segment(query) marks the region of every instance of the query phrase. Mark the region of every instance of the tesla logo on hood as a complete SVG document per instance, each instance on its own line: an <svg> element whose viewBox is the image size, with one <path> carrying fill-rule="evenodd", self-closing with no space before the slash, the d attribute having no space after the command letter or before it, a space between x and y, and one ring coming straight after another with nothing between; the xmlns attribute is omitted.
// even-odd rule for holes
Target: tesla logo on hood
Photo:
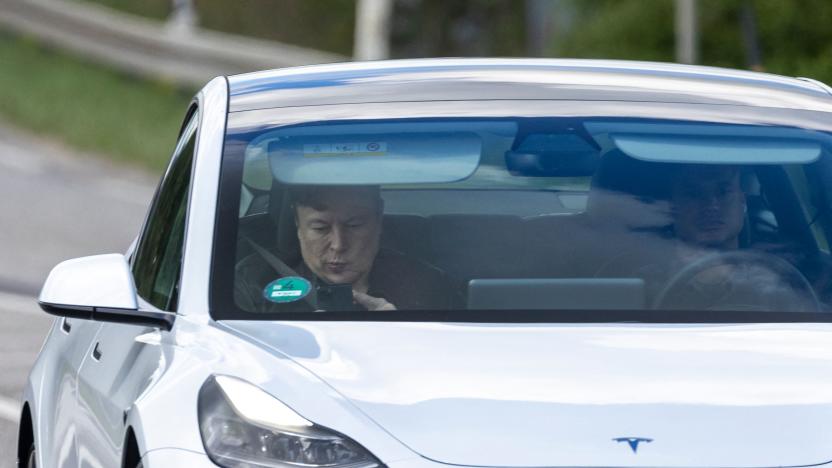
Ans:
<svg viewBox="0 0 832 468"><path fill-rule="evenodd" d="M632 449L633 453L637 453L638 448L639 444L643 442L645 443L649 443L653 441L653 439L636 437L622 437L618 438L611 439L619 443L623 442L627 442L631 449Z"/></svg>

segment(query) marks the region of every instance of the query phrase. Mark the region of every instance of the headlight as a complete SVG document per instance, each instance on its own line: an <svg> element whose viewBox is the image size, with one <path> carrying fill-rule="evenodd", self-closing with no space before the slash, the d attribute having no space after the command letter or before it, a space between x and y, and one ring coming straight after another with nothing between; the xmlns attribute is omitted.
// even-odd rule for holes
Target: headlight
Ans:
<svg viewBox="0 0 832 468"><path fill-rule="evenodd" d="M226 376L215 376L208 379L200 390L198 405L199 426L204 446L209 457L220 466L230 468L278 467L283 468L341 467L348 468L383 468L382 464L364 448L347 437L332 430L313 424L273 397L257 387L241 380Z"/></svg>

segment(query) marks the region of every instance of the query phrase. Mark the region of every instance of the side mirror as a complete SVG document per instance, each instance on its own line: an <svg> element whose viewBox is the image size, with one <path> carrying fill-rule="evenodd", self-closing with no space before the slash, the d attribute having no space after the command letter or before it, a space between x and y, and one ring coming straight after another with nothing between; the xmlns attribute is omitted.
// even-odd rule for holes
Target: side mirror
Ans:
<svg viewBox="0 0 832 468"><path fill-rule="evenodd" d="M120 254L107 254L80 258L64 261L53 268L43 286L38 301L41 308L52 315L93 320L160 327L168 330L173 326L174 314L166 312L139 310L136 291L129 266L124 256Z"/></svg>

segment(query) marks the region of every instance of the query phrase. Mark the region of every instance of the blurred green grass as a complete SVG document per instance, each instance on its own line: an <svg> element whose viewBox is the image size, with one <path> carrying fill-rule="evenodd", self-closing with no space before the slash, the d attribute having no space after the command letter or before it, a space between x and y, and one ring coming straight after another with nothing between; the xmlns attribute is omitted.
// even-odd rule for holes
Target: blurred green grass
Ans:
<svg viewBox="0 0 832 468"><path fill-rule="evenodd" d="M47 49L31 39L0 33L0 116L14 125L29 129L41 135L60 140L79 149L92 151L132 165L157 171L165 166L171 154L180 125L193 91L179 89L169 84L138 79L74 57Z"/></svg>

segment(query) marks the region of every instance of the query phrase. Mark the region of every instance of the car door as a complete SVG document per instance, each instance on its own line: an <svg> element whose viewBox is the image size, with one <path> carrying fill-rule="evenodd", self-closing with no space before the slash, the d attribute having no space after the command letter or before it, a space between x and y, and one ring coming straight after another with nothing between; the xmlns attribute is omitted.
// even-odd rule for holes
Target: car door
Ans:
<svg viewBox="0 0 832 468"><path fill-rule="evenodd" d="M41 423L45 426L53 429L41 432L44 461L48 466L65 467L73 467L78 466L77 438L79 431L77 424L78 418L77 396L78 390L77 376L83 360L92 345L92 341L101 325L97 322L68 318L57 318L48 338L48 345L43 348L48 355L43 355L38 359L44 365L52 368L43 372L56 377L44 381L43 399L41 403L41 414L47 419Z"/></svg>
<svg viewBox="0 0 832 468"><path fill-rule="evenodd" d="M86 467L120 466L126 428L126 416L133 402L153 380L152 376L165 366L157 335L168 332L150 327L106 322L100 327L81 367L78 379L78 393L79 421L78 452L79 466ZM184 128L170 164L152 204L131 263L140 308L172 312L176 311L191 172L196 135L197 116L193 113Z"/></svg>

